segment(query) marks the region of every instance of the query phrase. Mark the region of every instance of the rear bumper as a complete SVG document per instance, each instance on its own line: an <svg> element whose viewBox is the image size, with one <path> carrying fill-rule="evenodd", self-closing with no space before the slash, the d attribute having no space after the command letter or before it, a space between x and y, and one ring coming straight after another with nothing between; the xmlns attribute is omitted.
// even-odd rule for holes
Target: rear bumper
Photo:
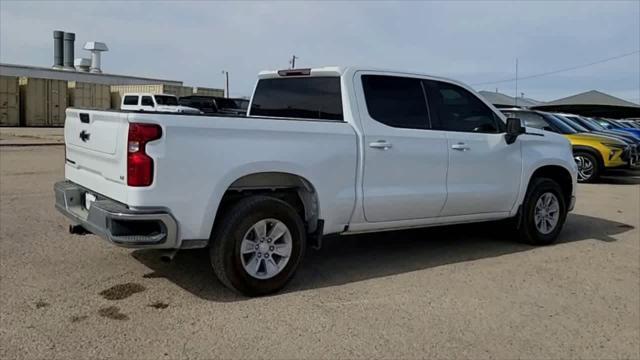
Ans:
<svg viewBox="0 0 640 360"><path fill-rule="evenodd" d="M92 192L70 181L63 181L55 184L54 188L57 210L92 233L101 237L118 246L132 248L179 249L177 235L177 223L171 214L166 209L156 208L132 209L122 204ZM97 197L88 210L85 207L85 195L88 191Z"/></svg>

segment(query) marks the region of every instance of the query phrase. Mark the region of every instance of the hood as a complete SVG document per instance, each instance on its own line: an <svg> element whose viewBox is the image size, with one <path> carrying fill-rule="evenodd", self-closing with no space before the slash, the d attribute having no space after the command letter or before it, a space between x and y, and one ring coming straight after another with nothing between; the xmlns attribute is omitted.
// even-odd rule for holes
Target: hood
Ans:
<svg viewBox="0 0 640 360"><path fill-rule="evenodd" d="M627 133L639 138L640 138L640 129L630 128L623 128L621 129L616 129Z"/></svg>
<svg viewBox="0 0 640 360"><path fill-rule="evenodd" d="M626 142L630 144L633 144L640 145L640 139L639 139L631 134L625 132L603 131L593 131L592 133L594 134L612 137Z"/></svg>
<svg viewBox="0 0 640 360"><path fill-rule="evenodd" d="M621 140L615 139L617 138L607 136L590 133L580 133L576 134L570 134L564 135L570 139L573 139L581 141L595 141L600 143L604 143L615 144L622 146L627 146L627 143Z"/></svg>

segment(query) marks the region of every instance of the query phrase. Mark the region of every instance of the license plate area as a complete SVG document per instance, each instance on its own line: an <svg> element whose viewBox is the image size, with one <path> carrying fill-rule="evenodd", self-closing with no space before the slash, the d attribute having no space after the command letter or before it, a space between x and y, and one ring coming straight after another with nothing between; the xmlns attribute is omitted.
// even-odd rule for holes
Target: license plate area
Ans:
<svg viewBox="0 0 640 360"><path fill-rule="evenodd" d="M90 210L92 204L96 201L97 197L94 195L88 192L85 192L84 195L84 207L86 210Z"/></svg>

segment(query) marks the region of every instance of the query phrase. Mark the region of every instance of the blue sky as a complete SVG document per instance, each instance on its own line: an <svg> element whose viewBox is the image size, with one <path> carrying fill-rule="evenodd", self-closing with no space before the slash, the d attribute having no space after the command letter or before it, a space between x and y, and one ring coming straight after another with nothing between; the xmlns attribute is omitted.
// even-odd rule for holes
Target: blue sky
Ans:
<svg viewBox="0 0 640 360"><path fill-rule="evenodd" d="M292 54L299 56L298 67L333 65L362 65L419 72L450 77L471 84L511 78L515 76L515 58L519 58L519 75L525 76L589 63L640 49L640 1L542 1L362 2L215 2L211 1L119 2L76 1L72 2L38 2L1 0L0 5L0 62L46 66L52 65L52 30L58 29L77 33L76 56L83 55L82 45L88 40L105 41L111 50L102 57L103 68L106 72L182 80L186 85L223 87L222 70L230 71L231 95L249 95L259 70L286 68ZM519 82L519 91L532 99L549 100L595 89L635 102L640 102L640 54L580 69ZM473 86L479 90L498 90L511 95L515 93L514 82Z"/></svg>

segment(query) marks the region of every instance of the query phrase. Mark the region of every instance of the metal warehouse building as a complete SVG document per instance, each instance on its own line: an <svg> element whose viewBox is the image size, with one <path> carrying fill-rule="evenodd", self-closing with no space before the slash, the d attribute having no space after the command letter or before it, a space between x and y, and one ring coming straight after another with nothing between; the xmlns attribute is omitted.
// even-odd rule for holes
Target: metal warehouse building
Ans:
<svg viewBox="0 0 640 360"><path fill-rule="evenodd" d="M624 100L596 90L593 90L559 99L533 107L535 109L545 111L553 111L564 112L596 117L625 118L635 118L640 117L640 105Z"/></svg>
<svg viewBox="0 0 640 360"><path fill-rule="evenodd" d="M119 109L121 95L125 92L143 92L172 94L176 96L185 96L195 94L213 96L223 96L223 89L199 87L195 88L184 86L182 81L103 73L101 67L101 54L109 49L105 43L94 41L87 42L82 49L90 52L91 58L75 58L75 34L61 31L53 31L53 67L43 67L0 63L0 126L64 126L66 107L75 107L105 109Z"/></svg>
<svg viewBox="0 0 640 360"><path fill-rule="evenodd" d="M179 81L132 76L101 73L95 73L75 71L59 70L51 68L22 65L6 64L0 63L0 75L4 76L21 77L37 78L70 81L109 85L124 85L159 84L182 86L183 82Z"/></svg>

